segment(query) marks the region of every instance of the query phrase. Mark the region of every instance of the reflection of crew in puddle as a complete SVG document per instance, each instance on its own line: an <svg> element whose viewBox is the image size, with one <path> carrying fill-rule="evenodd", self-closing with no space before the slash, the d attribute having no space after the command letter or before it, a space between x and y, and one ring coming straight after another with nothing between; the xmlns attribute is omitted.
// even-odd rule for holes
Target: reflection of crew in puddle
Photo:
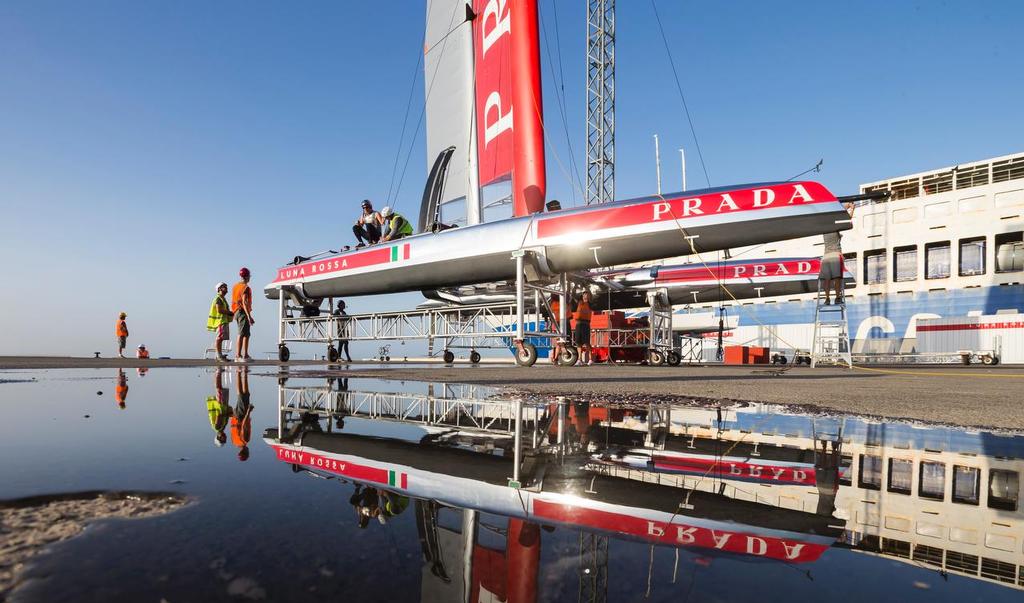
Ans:
<svg viewBox="0 0 1024 603"><path fill-rule="evenodd" d="M235 408L234 414L231 418L231 432L233 444L239 448L238 457L239 461L246 461L249 457L249 450L248 445L251 438L251 414L254 409L250 402L250 397L247 368L240 368L236 383L237 387L238 401Z"/></svg>
<svg viewBox="0 0 1024 603"><path fill-rule="evenodd" d="M206 397L206 405L211 427L215 433L214 444L219 447L227 441L226 430L231 413L229 402L229 393L227 388L223 386L223 369L217 368L214 373L214 395Z"/></svg>
<svg viewBox="0 0 1024 603"><path fill-rule="evenodd" d="M384 525L392 518L402 513L409 506L409 498L387 490L356 484L355 491L349 500L358 515L358 528L366 528L370 522L372 518L376 518L380 524Z"/></svg>
<svg viewBox="0 0 1024 603"><path fill-rule="evenodd" d="M144 367L140 367L136 369L139 377L143 377L147 374L149 369Z"/></svg>
<svg viewBox="0 0 1024 603"><path fill-rule="evenodd" d="M119 408L124 409L126 406L126 400L129 389L126 374L122 369L118 369L116 385L115 386L115 400Z"/></svg>

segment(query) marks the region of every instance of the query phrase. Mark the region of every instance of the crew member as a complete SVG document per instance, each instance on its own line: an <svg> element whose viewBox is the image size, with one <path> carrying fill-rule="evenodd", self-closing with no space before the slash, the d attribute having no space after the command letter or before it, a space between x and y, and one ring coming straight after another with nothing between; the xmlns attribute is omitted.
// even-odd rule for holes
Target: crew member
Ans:
<svg viewBox="0 0 1024 603"><path fill-rule="evenodd" d="M232 414L229 402L229 393L227 388L223 386L223 372L222 368L217 368L214 375L215 395L206 397L206 404L210 425L215 434L214 441L215 446L219 447L223 446L227 439L226 429Z"/></svg>
<svg viewBox="0 0 1024 603"><path fill-rule="evenodd" d="M346 312L346 302L339 300L335 311L334 316L338 317L338 332L343 335L347 334L348 316ZM349 349L349 342L347 338L343 337L338 340L338 355L340 359L343 352L348 362L352 362Z"/></svg>
<svg viewBox="0 0 1024 603"><path fill-rule="evenodd" d="M125 319L127 315L125 312L120 312L118 320L115 325L115 334L118 344L118 356L121 358L125 358L123 353L126 346L126 341L129 334Z"/></svg>
<svg viewBox="0 0 1024 603"><path fill-rule="evenodd" d="M208 318L207 326L207 330L216 332L215 347L218 361L228 361L227 357L222 351L222 346L223 342L230 339L230 331L229 327L233 314L225 297L228 291L228 287L226 283L222 282L216 286L216 296L211 305Z"/></svg>
<svg viewBox="0 0 1024 603"><path fill-rule="evenodd" d="M824 246L819 275L819 281L823 281L822 286L825 296L825 305L831 304L831 291L834 290L837 304L844 304L843 293L843 260L841 246L841 233L837 231L833 233L827 233L823 234ZM845 203L845 208L852 219L854 210L854 203Z"/></svg>
<svg viewBox="0 0 1024 603"><path fill-rule="evenodd" d="M361 203L362 213L353 226L353 232L357 240L357 248L363 247L367 244L376 244L380 241L381 235L380 225L382 222L380 214L373 210L372 203L367 198Z"/></svg>
<svg viewBox="0 0 1024 603"><path fill-rule="evenodd" d="M126 375L122 369L118 369L117 378L115 385L115 401L120 409L124 409L126 406L126 400L129 388Z"/></svg>
<svg viewBox="0 0 1024 603"><path fill-rule="evenodd" d="M140 344L137 349L136 356L139 359L146 359L150 358L149 352L144 344Z"/></svg>
<svg viewBox="0 0 1024 603"><path fill-rule="evenodd" d="M240 281L233 286L232 293L232 303L231 308L237 322L239 330L235 353L235 362L247 362L251 360L248 351L250 339L251 326L255 323L252 313L252 293L248 283L250 279L250 272L248 268L244 267L239 270Z"/></svg>
<svg viewBox="0 0 1024 603"><path fill-rule="evenodd" d="M592 310L590 305L591 295L589 291L585 290L582 295L577 307L574 317L576 321L575 332L575 336L576 344L580 351L580 362L584 365L588 365L593 364L591 357L591 348L590 344L591 336L591 326Z"/></svg>
<svg viewBox="0 0 1024 603"><path fill-rule="evenodd" d="M385 206L380 213L382 220L383 230L384 234L381 240L386 242L399 239L413 234L413 228L410 222L401 215L395 212L388 206Z"/></svg>
<svg viewBox="0 0 1024 603"><path fill-rule="evenodd" d="M251 415L254 407L250 402L248 379L248 368L241 368L237 379L238 395L238 400L230 421L232 442L239 449L237 459L243 462L249 458L250 453L248 445L251 438Z"/></svg>

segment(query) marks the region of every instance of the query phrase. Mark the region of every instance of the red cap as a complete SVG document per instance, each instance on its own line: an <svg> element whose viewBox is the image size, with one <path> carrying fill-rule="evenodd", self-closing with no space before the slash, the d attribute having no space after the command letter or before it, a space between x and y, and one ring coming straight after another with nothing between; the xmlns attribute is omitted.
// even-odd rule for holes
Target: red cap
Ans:
<svg viewBox="0 0 1024 603"><path fill-rule="evenodd" d="M244 267L239 270L239 276L243 278L249 277L250 276L250 272L248 268Z"/></svg>

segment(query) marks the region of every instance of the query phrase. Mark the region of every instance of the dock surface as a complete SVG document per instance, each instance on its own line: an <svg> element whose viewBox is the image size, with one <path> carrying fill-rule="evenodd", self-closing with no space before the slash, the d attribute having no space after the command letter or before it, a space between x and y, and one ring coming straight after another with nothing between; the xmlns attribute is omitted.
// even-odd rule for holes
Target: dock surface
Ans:
<svg viewBox="0 0 1024 603"><path fill-rule="evenodd" d="M542 361L530 369L506 365L408 365L365 362L341 365L311 360L293 360L285 365L275 360L256 360L246 365L258 369L255 373L282 377L285 369L291 377L349 377L478 384L531 395L567 396L574 399L610 402L636 402L685 399L711 404L736 401L773 403L798 406L805 411L823 410L890 419L909 419L954 425L1007 430L1024 430L1024 367L967 367L958 365L831 368L790 367L781 371L771 366L707 366L653 367L630 365L597 365L586 367L553 367ZM0 370L29 370L40 369L209 367L219 364L215 360L193 359L144 360L107 358L15 357L0 357ZM232 362L221 366L240 366Z"/></svg>

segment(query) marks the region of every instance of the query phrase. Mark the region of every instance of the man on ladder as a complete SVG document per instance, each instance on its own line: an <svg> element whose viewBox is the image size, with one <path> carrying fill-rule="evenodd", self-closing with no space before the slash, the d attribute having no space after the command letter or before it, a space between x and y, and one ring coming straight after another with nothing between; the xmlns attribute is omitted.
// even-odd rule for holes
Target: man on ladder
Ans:
<svg viewBox="0 0 1024 603"><path fill-rule="evenodd" d="M811 358L812 368L821 362L833 364L845 363L848 368L852 368L852 363L844 294L844 270L841 246L841 233L837 232L824 234L824 250L819 275ZM854 210L854 203L845 203L845 207L852 220ZM831 294L835 292L835 303L833 306Z"/></svg>

